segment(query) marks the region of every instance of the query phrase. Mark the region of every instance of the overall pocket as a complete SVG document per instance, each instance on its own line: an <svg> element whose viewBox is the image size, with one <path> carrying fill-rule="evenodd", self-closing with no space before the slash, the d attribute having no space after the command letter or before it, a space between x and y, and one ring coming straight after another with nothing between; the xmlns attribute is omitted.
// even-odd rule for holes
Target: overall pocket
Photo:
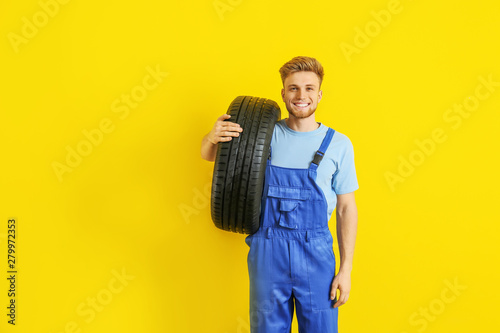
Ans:
<svg viewBox="0 0 500 333"><path fill-rule="evenodd" d="M310 240L306 255L307 261L308 276L311 299L312 311L333 310L333 305L336 300L330 300L331 285L335 276L335 269L336 263L332 245L333 240L331 235L329 234L322 237L314 238Z"/></svg>
<svg viewBox="0 0 500 333"><path fill-rule="evenodd" d="M274 262L275 258L273 256L273 240L262 237L250 238L250 249L247 258L250 287L250 309L251 313L261 312L265 313L269 313L273 311L275 302L274 286L275 286L274 282L276 278L274 270Z"/></svg>
<svg viewBox="0 0 500 333"><path fill-rule="evenodd" d="M274 185L269 185L267 194L269 205L269 215L270 221L276 222L281 226L287 228L294 229L298 229L298 218L303 210L301 206L303 205L305 201L309 199L311 195L311 189L299 187L290 187Z"/></svg>

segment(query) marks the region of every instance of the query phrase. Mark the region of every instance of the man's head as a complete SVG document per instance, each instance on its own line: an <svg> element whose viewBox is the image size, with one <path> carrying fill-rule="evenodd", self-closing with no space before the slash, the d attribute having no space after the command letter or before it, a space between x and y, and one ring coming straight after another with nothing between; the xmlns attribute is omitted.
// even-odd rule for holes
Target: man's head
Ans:
<svg viewBox="0 0 500 333"><path fill-rule="evenodd" d="M298 118L306 118L312 115L315 111L319 102L322 97L321 84L323 79L324 73L322 65L314 58L300 56L294 58L282 66L279 71L283 82L283 88L281 92L282 98L291 116Z"/></svg>

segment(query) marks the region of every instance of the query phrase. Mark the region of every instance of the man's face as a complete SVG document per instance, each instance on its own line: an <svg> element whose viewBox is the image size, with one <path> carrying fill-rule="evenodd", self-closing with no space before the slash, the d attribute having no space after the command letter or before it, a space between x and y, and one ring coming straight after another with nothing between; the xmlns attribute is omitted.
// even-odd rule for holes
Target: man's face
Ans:
<svg viewBox="0 0 500 333"><path fill-rule="evenodd" d="M283 101L286 105L286 107L291 117L300 118L306 118L314 114L318 104L322 97L322 91L318 89L320 85L318 76L314 72L306 71L301 71L290 74L285 80L284 87L281 92Z"/></svg>

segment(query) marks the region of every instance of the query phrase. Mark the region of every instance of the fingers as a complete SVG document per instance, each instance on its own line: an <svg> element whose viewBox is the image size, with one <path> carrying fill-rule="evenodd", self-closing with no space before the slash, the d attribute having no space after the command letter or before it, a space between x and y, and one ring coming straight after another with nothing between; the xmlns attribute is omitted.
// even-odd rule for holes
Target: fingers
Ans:
<svg viewBox="0 0 500 333"><path fill-rule="evenodd" d="M242 129L241 126L237 123L232 122L228 121L224 121L231 117L232 116L228 114L224 114L217 118L217 120L214 125L214 129L220 130L233 131L240 131L241 133Z"/></svg>
<svg viewBox="0 0 500 333"><path fill-rule="evenodd" d="M336 308L346 303L349 297L349 291L343 290L342 285L341 285L339 280L338 279L334 279L332 283L330 295L331 300L335 299L337 292L337 288L339 291L339 296L337 301L335 302L333 307Z"/></svg>
<svg viewBox="0 0 500 333"><path fill-rule="evenodd" d="M239 124L230 122L221 122L217 124L216 123L214 134L218 137L238 137L240 132L244 131L243 130Z"/></svg>
<svg viewBox="0 0 500 333"><path fill-rule="evenodd" d="M335 299L338 286L338 282L334 281L332 284L330 295L330 299L333 300Z"/></svg>
<svg viewBox="0 0 500 333"><path fill-rule="evenodd" d="M239 124L230 122L221 122L223 123L219 124L219 128L223 131L227 131L242 132L242 130L243 130Z"/></svg>
<svg viewBox="0 0 500 333"><path fill-rule="evenodd" d="M221 136L227 137L230 136L234 137L238 137L240 134L239 132L229 131L222 131L221 134Z"/></svg>
<svg viewBox="0 0 500 333"><path fill-rule="evenodd" d="M209 136L210 142L214 143L231 141L233 137L238 137L243 130L239 124L228 121L224 121L232 117L228 114L222 114L217 120Z"/></svg>
<svg viewBox="0 0 500 333"><path fill-rule="evenodd" d="M222 121L226 119L229 119L231 116L228 114L224 114L220 116L217 120L218 121Z"/></svg>
<svg viewBox="0 0 500 333"><path fill-rule="evenodd" d="M232 139L232 137L219 137L219 142L224 142L231 141Z"/></svg>
<svg viewBox="0 0 500 333"><path fill-rule="evenodd" d="M341 291L343 290L339 288L339 293L340 291L339 297L337 301L334 305L334 308L336 308L346 303L348 299L349 295L349 293L345 291Z"/></svg>

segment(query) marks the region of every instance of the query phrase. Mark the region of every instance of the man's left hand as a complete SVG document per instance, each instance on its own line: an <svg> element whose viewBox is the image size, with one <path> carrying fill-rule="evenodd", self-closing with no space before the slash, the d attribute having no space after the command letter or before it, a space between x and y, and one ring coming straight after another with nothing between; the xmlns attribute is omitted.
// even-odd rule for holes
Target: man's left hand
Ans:
<svg viewBox="0 0 500 333"><path fill-rule="evenodd" d="M348 299L351 287L351 279L350 272L344 271L340 271L334 278L331 288L331 292L330 296L332 300L335 300L337 288L340 292L339 297L337 301L334 305L334 309L346 303Z"/></svg>

